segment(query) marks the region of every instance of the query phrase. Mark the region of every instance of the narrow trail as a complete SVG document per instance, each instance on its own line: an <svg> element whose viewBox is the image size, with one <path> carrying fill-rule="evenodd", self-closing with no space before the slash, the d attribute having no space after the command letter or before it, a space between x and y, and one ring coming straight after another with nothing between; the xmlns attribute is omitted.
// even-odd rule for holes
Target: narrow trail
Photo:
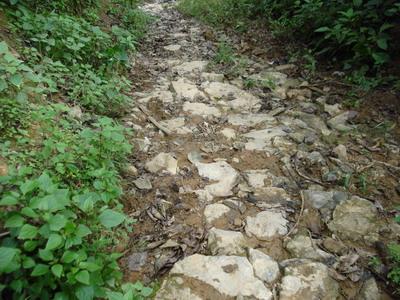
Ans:
<svg viewBox="0 0 400 300"><path fill-rule="evenodd" d="M374 203L343 191L332 183L336 178L331 166L337 164L345 167L351 165L344 145L333 147L325 142L325 138L353 128L348 122L355 116L354 112L342 110L339 105L329 105L324 98L316 96L303 79L289 77L284 73L291 65L272 67L266 63L253 61L252 72L247 75L256 81L265 78L273 82L274 90L255 94L245 89L242 79L228 81L223 74L214 73L211 61L216 46L204 36L204 27L193 20L184 19L177 11L172 1L146 3L143 8L157 17L140 55L135 58L134 76L139 91L133 95L140 105L134 106L124 123L135 130L135 154L130 171L126 200L128 213L137 219L125 259L127 280L163 280L155 299L379 299L381 291L364 261L374 254L371 245L382 237L382 226L388 227L387 220L382 224ZM398 228L390 223L388 235L398 234Z"/></svg>

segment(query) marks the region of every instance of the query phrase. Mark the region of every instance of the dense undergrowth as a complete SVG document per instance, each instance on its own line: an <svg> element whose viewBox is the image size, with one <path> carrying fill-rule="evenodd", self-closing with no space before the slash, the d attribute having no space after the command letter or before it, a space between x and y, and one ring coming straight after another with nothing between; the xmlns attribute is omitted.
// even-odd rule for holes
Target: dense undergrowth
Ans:
<svg viewBox="0 0 400 300"><path fill-rule="evenodd" d="M10 35L3 34L0 44L0 246L0 291L2 299L74 299L85 300L97 298L133 300L150 296L152 290L139 284L123 283L118 264L119 253L114 253L113 246L130 231L134 221L125 215L119 199L122 193L119 173L132 149L128 139L130 133L113 118L123 114L128 106L130 82L126 77L129 65L129 54L134 51L150 20L148 16L138 10L136 1L119 0L101 1L64 0L60 1L37 0L33 1L11 0L1 5Z"/></svg>
<svg viewBox="0 0 400 300"><path fill-rule="evenodd" d="M179 5L181 12L194 16L215 26L229 26L241 31L246 31L249 21L258 20L267 24L273 35L288 41L300 41L306 45L310 52L305 52L305 56L310 60L310 54L325 61L342 64L344 70L353 70L351 77L353 82L372 88L383 81L373 80L366 82L366 78L372 76L376 78L398 55L400 48L398 41L400 30L400 2L389 0L364 0L342 1L312 0L287 0L283 1L267 0L182 0ZM386 74L387 79L392 81L396 79Z"/></svg>

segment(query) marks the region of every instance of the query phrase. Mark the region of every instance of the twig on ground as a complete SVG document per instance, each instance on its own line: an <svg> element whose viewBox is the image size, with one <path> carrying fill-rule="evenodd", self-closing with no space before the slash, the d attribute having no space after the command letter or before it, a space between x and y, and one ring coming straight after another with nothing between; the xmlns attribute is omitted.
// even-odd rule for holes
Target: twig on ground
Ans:
<svg viewBox="0 0 400 300"><path fill-rule="evenodd" d="M294 169L298 176L302 177L302 178L314 183L318 184L322 186L327 187L328 185L321 182L315 179L309 177L301 173L300 172L298 169L297 162L296 164L297 159L295 159L293 165L294 165Z"/></svg>
<svg viewBox="0 0 400 300"><path fill-rule="evenodd" d="M6 232L0 233L0 238L1 238L10 234L10 232L8 231Z"/></svg>
<svg viewBox="0 0 400 300"><path fill-rule="evenodd" d="M297 220L295 224L290 230L284 237L285 238L291 235L293 232L298 226L302 217L304 209L304 198L303 191L300 191L301 201L302 201L301 205L301 209Z"/></svg>
<svg viewBox="0 0 400 300"><path fill-rule="evenodd" d="M139 104L136 104L139 109L145 114L148 120L149 121L159 129L167 135L171 135L172 133L171 131L162 125L152 117L145 107Z"/></svg>

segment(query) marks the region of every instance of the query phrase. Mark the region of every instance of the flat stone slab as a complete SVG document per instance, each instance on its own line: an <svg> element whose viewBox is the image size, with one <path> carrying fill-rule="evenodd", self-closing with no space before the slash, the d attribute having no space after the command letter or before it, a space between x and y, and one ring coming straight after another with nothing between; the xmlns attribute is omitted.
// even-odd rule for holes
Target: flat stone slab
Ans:
<svg viewBox="0 0 400 300"><path fill-rule="evenodd" d="M203 92L200 91L195 84L191 83L186 80L181 78L179 80L171 82L172 89L176 94L178 100L186 100L193 101L203 99L206 97Z"/></svg>
<svg viewBox="0 0 400 300"><path fill-rule="evenodd" d="M244 235L240 232L224 230L219 229L215 228L211 228L208 234L208 247L212 255L239 255L241 256L246 254L246 241Z"/></svg>
<svg viewBox="0 0 400 300"><path fill-rule="evenodd" d="M225 161L219 161L221 162L210 163L206 163L196 162L195 165L198 169L199 175L213 181L217 181L217 182L206 186L205 189L208 192L213 196L218 197L227 197L232 195L232 189L237 183L239 176L238 172L233 168Z"/></svg>
<svg viewBox="0 0 400 300"><path fill-rule="evenodd" d="M229 212L232 210L227 206L223 204L219 203L217 203L213 204L207 205L204 211L204 215L206 223L209 224L210 224L216 220L224 216Z"/></svg>
<svg viewBox="0 0 400 300"><path fill-rule="evenodd" d="M249 249L248 255L250 263L251 263L254 269L256 277L268 284L271 284L278 280L280 276L279 264L275 261L269 256L258 250L253 249Z"/></svg>
<svg viewBox="0 0 400 300"><path fill-rule="evenodd" d="M208 64L208 62L206 61L192 61L190 62L185 62L173 68L173 71L179 74L179 75L190 74L198 72L203 72L206 68Z"/></svg>
<svg viewBox="0 0 400 300"><path fill-rule="evenodd" d="M203 103L193 102L185 102L183 106L183 111L187 112L193 115L198 115L204 117L220 117L221 113L219 109L213 106L210 106Z"/></svg>
<svg viewBox="0 0 400 300"><path fill-rule="evenodd" d="M160 123L171 131L178 134L187 134L192 132L189 128L185 126L185 118L183 117L179 117L173 119L161 121Z"/></svg>
<svg viewBox="0 0 400 300"><path fill-rule="evenodd" d="M177 44L173 44L171 45L165 46L164 49L171 52L175 52L180 50L181 49L181 45Z"/></svg>
<svg viewBox="0 0 400 300"><path fill-rule="evenodd" d="M254 109L259 108L260 99L249 93L233 85L227 83L215 82L207 83L201 85L204 91L211 99L216 100L223 100L227 106L233 109L241 109L245 110L250 111Z"/></svg>
<svg viewBox="0 0 400 300"><path fill-rule="evenodd" d="M280 294L280 300L318 299L321 300L326 300L339 299L339 285L334 279L330 277L328 267L321 263L309 260L297 259L292 259L280 263L284 265L284 277L282 278Z"/></svg>
<svg viewBox="0 0 400 300"><path fill-rule="evenodd" d="M276 124L276 119L273 117L267 114L232 114L228 116L228 122L233 125L238 126L246 126L250 127L255 126L262 123L266 123L272 125Z"/></svg>
<svg viewBox="0 0 400 300"><path fill-rule="evenodd" d="M157 294L156 299L170 299L174 296L178 299L217 299L223 297L229 297L237 299L251 299L268 300L272 299L272 294L270 290L264 286L261 280L255 277L253 268L249 261L245 257L233 256L207 256L196 254L184 259L176 263L170 272L170 274L164 282ZM196 284L189 288L184 285L185 278L196 279ZM213 297L202 295L206 291L215 290ZM176 278L180 278L177 283ZM190 298L183 298L187 296Z"/></svg>
<svg viewBox="0 0 400 300"><path fill-rule="evenodd" d="M247 150L264 150L267 148L272 146L272 139L276 137L282 136L286 136L288 132L285 132L283 127L279 127L264 128L266 129L251 131L243 135L245 137L251 140L245 144L246 151Z"/></svg>
<svg viewBox="0 0 400 300"><path fill-rule="evenodd" d="M245 230L247 235L256 237L257 239L262 240L268 241L278 237L284 236L288 231L287 227L288 221L284 217L282 212L268 211L264 211L259 213L254 217L248 216L246 219L246 225Z"/></svg>
<svg viewBox="0 0 400 300"><path fill-rule="evenodd" d="M177 161L171 154L165 153L160 153L150 161L145 164L145 166L146 170L152 173L157 173L163 171L163 170L168 172L173 175L177 174L178 164L177 166Z"/></svg>

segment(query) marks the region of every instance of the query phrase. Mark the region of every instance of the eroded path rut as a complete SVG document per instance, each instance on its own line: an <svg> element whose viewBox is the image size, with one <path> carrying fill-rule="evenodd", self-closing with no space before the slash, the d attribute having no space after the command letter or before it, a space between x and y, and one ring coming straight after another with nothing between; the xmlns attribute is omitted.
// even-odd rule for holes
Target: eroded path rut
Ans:
<svg viewBox="0 0 400 300"><path fill-rule="evenodd" d="M134 95L140 105L133 108L124 123L135 130L136 155L128 172L133 180L128 185L127 204L132 216L138 219L126 259L127 279L148 281L161 278L162 285L155 299L380 299L381 293L373 276L361 262L363 257L371 255L366 249L380 238L382 227L389 228L388 236L398 232L394 224L381 223L375 203L328 186L336 175L324 154L331 154L333 161L349 164L345 146L340 145L333 149L323 143L324 138L352 128L348 122L355 113L342 110L340 106L326 104L324 97L316 97L302 80L288 77L285 72L291 65L272 66L261 62L254 62L249 75L254 81L267 79L273 82L274 89L263 94L251 93L243 87L243 79L228 81L223 74L214 73L211 61L215 49L213 43L204 38L204 27L192 20L186 20L177 12L173 2L145 4L144 9L158 17L143 48L144 52L136 58L135 73L140 91ZM312 178L314 174L307 173L307 165L323 173L324 183ZM159 122L158 127L150 122L143 110Z"/></svg>

